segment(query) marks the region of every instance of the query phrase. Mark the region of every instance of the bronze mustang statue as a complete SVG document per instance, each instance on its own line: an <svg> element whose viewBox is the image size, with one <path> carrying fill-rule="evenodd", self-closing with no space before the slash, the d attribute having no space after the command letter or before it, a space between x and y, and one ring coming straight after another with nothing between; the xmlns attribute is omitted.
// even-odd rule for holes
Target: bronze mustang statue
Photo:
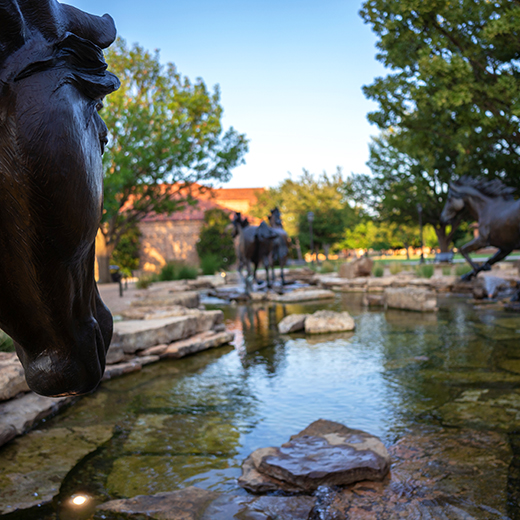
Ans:
<svg viewBox="0 0 520 520"><path fill-rule="evenodd" d="M241 213L237 212L234 217L233 222L233 234L235 242L236 255L238 260L238 272L244 283L248 293L252 291L251 278L251 261L254 266L252 278L254 282L258 284L256 274L259 264L263 263L266 273L266 282L268 287L272 286L269 278L270 256L273 246L273 242L278 236L264 221L258 226L250 226L247 218L242 218ZM244 266L248 275L245 279L242 273Z"/></svg>
<svg viewBox="0 0 520 520"><path fill-rule="evenodd" d="M443 223L447 224L452 222L462 211L467 210L479 225L479 236L475 238L460 248L461 253L474 270L462 276L462 280L469 280L481 271L489 271L493 264L503 259L515 249L520 248L520 200L515 200L513 196L515 189L506 186L500 181L496 179L487 181L464 176L450 185L448 197L440 218ZM493 246L498 248L498 252L484 263L480 264L473 262L468 253L487 246Z"/></svg>
<svg viewBox="0 0 520 520"><path fill-rule="evenodd" d="M117 32L111 16L96 17L54 0L0 0L0 327L13 338L17 353L24 367L28 386L37 393L48 396L76 395L90 391L97 386L104 372L106 354L112 335L112 317L100 298L94 278L95 239L102 214L103 190L102 155L107 139L107 128L98 114L104 97L119 87L119 81L107 69L102 50L114 41Z"/></svg>
<svg viewBox="0 0 520 520"><path fill-rule="evenodd" d="M274 266L277 262L280 267L282 288L285 283L283 268L286 264L289 253L289 239L288 235L284 229L281 218L281 213L277 207L270 212L268 219L271 227L277 235L277 237L274 241L271 256L272 279L273 283L275 279Z"/></svg>

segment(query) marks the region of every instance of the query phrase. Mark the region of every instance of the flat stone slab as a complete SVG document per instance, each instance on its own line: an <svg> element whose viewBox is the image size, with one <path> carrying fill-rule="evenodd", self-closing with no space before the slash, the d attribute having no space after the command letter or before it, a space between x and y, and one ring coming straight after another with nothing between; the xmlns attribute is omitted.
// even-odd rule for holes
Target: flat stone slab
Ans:
<svg viewBox="0 0 520 520"><path fill-rule="evenodd" d="M338 312L323 310L321 311L317 311L313 314L308 316L305 321L305 332L310 334L336 332L351 331L355 329L355 322L348 312Z"/></svg>
<svg viewBox="0 0 520 520"><path fill-rule="evenodd" d="M112 427L107 425L85 425L80 427L66 428L57 428L42 431L34 430L22 438L16 440L3 448L0 460L0 514L10 513L17 510L45 504L51 501L59 492L61 483L70 470L84 457L110 438L112 434Z"/></svg>
<svg viewBox="0 0 520 520"><path fill-rule="evenodd" d="M384 445L378 438L360 430L351 429L339 423L319 419L279 448L264 448L257 450L250 456L250 460L259 474L281 481L285 484L309 493L321 486L343 486L364 480L382 480L389 471L390 458ZM251 483L245 481L244 471L238 483L252 492L263 492L261 486L254 487ZM283 491L289 491L284 486Z"/></svg>
<svg viewBox="0 0 520 520"><path fill-rule="evenodd" d="M229 343L234 340L234 333L229 331L219 332L207 331L193 336L185 340L174 342L167 346L164 351L157 355L161 358L180 358Z"/></svg>
<svg viewBox="0 0 520 520"><path fill-rule="evenodd" d="M216 493L194 487L190 487L182 490L148 496L138 496L134 498L110 501L98 507L98 512L93 518L106 518L98 513L103 512L123 513L126 518L148 518L160 520L281 520L309 520L316 501L314 497L263 497L237 496L226 494L220 495Z"/></svg>
<svg viewBox="0 0 520 520"><path fill-rule="evenodd" d="M268 300L283 303L289 303L305 301L310 301L328 299L334 298L336 294L332 291L323 289L299 289L282 294L272 293L268 293Z"/></svg>
<svg viewBox="0 0 520 520"><path fill-rule="evenodd" d="M182 291L183 287L179 287L180 291L173 286L170 290L151 291L145 294L142 298L132 301L131 305L134 307L148 307L173 306L177 305L192 308L197 308L200 303L200 297L198 292L194 291Z"/></svg>
<svg viewBox="0 0 520 520"><path fill-rule="evenodd" d="M120 348L126 353L134 353L139 350L143 350L159 344L169 343L192 336L198 332L198 321L196 316L176 316L167 318L148 320L132 320L117 322L114 325L114 332L111 345L116 348Z"/></svg>
<svg viewBox="0 0 520 520"><path fill-rule="evenodd" d="M278 323L278 330L281 334L285 334L302 330L305 328L305 322L309 314L293 314L285 317Z"/></svg>
<svg viewBox="0 0 520 520"><path fill-rule="evenodd" d="M44 397L31 392L0 404L0 446L6 443L15 437L24 433L28 430L37 422L50 415L54 414L62 407L71 402L73 398L69 397L52 398Z"/></svg>
<svg viewBox="0 0 520 520"><path fill-rule="evenodd" d="M384 290L385 301L385 305L390 308L394 308L422 312L430 312L438 310L437 301L437 297L435 292L424 288L405 287L403 288L389 288Z"/></svg>

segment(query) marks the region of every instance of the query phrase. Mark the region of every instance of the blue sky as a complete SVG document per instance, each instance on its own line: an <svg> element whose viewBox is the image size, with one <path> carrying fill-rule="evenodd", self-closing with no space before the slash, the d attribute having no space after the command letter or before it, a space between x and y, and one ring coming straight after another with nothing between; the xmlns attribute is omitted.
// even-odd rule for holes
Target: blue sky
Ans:
<svg viewBox="0 0 520 520"><path fill-rule="evenodd" d="M119 34L130 43L137 42L148 50L160 49L161 61L175 63L179 72L191 78L202 77L208 86L220 84L225 128L232 126L250 139L249 151L245 158L246 164L233 170L233 178L225 187L274 187L291 173L294 179L305 168L314 173L333 173L339 165L345 174L367 172L368 146L370 135L377 135L377 129L367 123L366 114L376 106L364 98L361 88L386 72L375 59L375 38L369 26L364 25L358 14L362 2L358 0L183 0L149 0L139 3L134 0L68 0L70 4L93 14L109 13L115 19Z"/></svg>

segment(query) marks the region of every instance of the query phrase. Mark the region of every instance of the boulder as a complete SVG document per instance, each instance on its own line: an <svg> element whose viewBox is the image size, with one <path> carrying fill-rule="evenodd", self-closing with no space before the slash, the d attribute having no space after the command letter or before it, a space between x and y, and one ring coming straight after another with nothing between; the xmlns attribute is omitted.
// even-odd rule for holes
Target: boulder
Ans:
<svg viewBox="0 0 520 520"><path fill-rule="evenodd" d="M438 311L437 302L437 297L435 292L427 289L408 287L402 288L387 288L384 293L385 297L385 305L390 308L402 309L407 310L423 312L434 311Z"/></svg>
<svg viewBox="0 0 520 520"><path fill-rule="evenodd" d="M369 258L364 256L340 265L338 273L340 278L344 278L351 279L359 277L367 277L371 276L374 262Z"/></svg>
<svg viewBox="0 0 520 520"><path fill-rule="evenodd" d="M310 315L306 314L293 314L285 317L278 323L278 329L281 334L285 334L298 331L303 330L305 326L305 320Z"/></svg>
<svg viewBox="0 0 520 520"><path fill-rule="evenodd" d="M368 293L364 295L363 299L363 303L364 305L369 307L380 306L384 306L385 303L384 294L380 294Z"/></svg>
<svg viewBox="0 0 520 520"><path fill-rule="evenodd" d="M25 377L24 370L16 354L13 352L5 353L0 351L0 401L4 401L12 398L22 392L28 392L29 388L26 382Z"/></svg>
<svg viewBox="0 0 520 520"><path fill-rule="evenodd" d="M280 490L287 493L298 488L302 492L311 493L321 486L342 486L365 480L382 480L389 471L390 458L384 445L378 438L360 430L351 429L339 423L320 419L309 426L279 448L264 448L257 450L246 460L247 465L243 466L243 473L238 482L243 487L254 492L264 492L279 480L283 483ZM252 463L255 470L254 481L249 481L246 477L251 474L250 467ZM266 478L266 484L261 483L262 476Z"/></svg>
<svg viewBox="0 0 520 520"><path fill-rule="evenodd" d="M147 518L161 520L229 520L251 519L266 520L272 519L285 520L309 520L316 501L314 497L299 496L295 497L275 496L264 497L244 496L238 496L227 494L220 495L214 492L197 488L192 486L181 490L148 496L139 496L129 499L114 500L98 506L94 519L105 518L100 512L112 512L118 514L123 514L125 518L136 519Z"/></svg>
<svg viewBox="0 0 520 520"><path fill-rule="evenodd" d="M305 332L310 334L319 333L335 332L350 331L355 329L355 322L348 312L337 312L324 310L320 310L307 317L305 321Z"/></svg>

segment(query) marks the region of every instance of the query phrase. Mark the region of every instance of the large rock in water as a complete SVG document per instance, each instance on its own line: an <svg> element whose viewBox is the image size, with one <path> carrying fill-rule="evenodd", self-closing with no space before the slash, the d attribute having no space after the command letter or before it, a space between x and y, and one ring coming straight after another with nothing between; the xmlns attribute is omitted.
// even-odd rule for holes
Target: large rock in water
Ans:
<svg viewBox="0 0 520 520"><path fill-rule="evenodd" d="M371 276L374 263L369 257L363 256L341 265L338 273L340 278L352 279L359 277L367 277Z"/></svg>
<svg viewBox="0 0 520 520"><path fill-rule="evenodd" d="M278 329L281 334L285 334L299 331L304 329L306 318L310 315L306 314L294 314L284 317L278 324Z"/></svg>
<svg viewBox="0 0 520 520"><path fill-rule="evenodd" d="M254 493L263 493L274 490L275 485L279 485L279 489L288 493L297 491L311 493L320 486L341 486L364 480L382 480L389 471L390 459L386 448L378 438L360 430L351 429L339 423L320 419L309 426L279 448L263 448L254 452L244 463L242 476L238 480L239 485ZM254 475L250 469L255 469Z"/></svg>
<svg viewBox="0 0 520 520"><path fill-rule="evenodd" d="M305 319L305 332L310 334L319 333L337 332L350 331L355 329L355 322L348 312L337 312L325 310L321 310L316 312Z"/></svg>
<svg viewBox="0 0 520 520"><path fill-rule="evenodd" d="M438 311L436 293L430 290L421 288L404 287L402 288L389 288L384 291L385 299L385 304L387 307L421 312L434 311Z"/></svg>

